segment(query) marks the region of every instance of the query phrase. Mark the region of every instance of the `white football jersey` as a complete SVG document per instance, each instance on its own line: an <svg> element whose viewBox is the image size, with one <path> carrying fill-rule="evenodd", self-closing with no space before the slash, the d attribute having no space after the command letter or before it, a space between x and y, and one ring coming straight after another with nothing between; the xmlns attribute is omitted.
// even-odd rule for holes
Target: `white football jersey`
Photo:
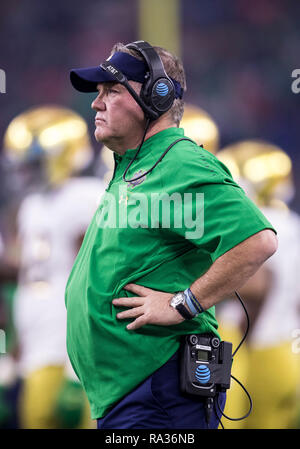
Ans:
<svg viewBox="0 0 300 449"><path fill-rule="evenodd" d="M20 357L19 366L21 375L26 375L31 371L47 365L64 364L67 358L66 345L66 310L64 297L66 284L79 247L80 238L85 232L96 210L105 189L103 182L93 177L77 177L69 180L61 187L51 191L32 194L24 199L18 214L18 230L21 247L21 262L18 287L15 300L14 315L16 328L20 345Z"/></svg>
<svg viewBox="0 0 300 449"><path fill-rule="evenodd" d="M273 226L277 232L278 242L278 248L275 254L265 262L265 266L272 272L272 284L256 321L252 326L251 333L251 343L257 347L263 347L275 345L292 339L293 331L300 328L300 284L299 280L300 266L300 216L294 212L265 207L261 209L263 213ZM220 307L220 313L218 317L220 323L224 320L227 322L237 323L241 318L244 312L239 302L235 300L227 303Z"/></svg>

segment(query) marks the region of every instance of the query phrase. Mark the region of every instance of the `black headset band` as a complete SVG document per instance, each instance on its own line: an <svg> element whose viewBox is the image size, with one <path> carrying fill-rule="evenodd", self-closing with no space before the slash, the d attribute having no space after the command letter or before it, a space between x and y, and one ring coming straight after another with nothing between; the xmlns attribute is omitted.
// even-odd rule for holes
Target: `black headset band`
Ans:
<svg viewBox="0 0 300 449"><path fill-rule="evenodd" d="M125 45L129 49L133 49L141 54L149 70L149 75L144 82L139 96L138 97L129 84L127 78L124 74L111 64L109 60L101 64L102 69L110 73L117 81L125 86L143 110L146 116L152 120L156 120L157 119L171 108L175 98L175 86L173 82L168 76L165 71L160 57L153 47L148 42L142 41L138 41Z"/></svg>
<svg viewBox="0 0 300 449"><path fill-rule="evenodd" d="M165 78L169 79L168 75L167 75L160 57L153 47L149 43L145 41L136 41L126 45L127 48L135 50L142 55L146 62L150 72L151 79Z"/></svg>

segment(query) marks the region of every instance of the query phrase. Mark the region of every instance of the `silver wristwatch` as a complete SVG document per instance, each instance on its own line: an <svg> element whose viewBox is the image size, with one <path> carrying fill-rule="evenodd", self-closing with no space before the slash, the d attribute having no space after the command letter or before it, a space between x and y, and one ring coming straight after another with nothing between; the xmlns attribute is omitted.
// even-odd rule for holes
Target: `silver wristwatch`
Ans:
<svg viewBox="0 0 300 449"><path fill-rule="evenodd" d="M186 298L184 292L178 292L178 293L174 295L170 302L170 305L178 311L182 317L186 319L190 319L194 318L194 317L185 306L186 300Z"/></svg>

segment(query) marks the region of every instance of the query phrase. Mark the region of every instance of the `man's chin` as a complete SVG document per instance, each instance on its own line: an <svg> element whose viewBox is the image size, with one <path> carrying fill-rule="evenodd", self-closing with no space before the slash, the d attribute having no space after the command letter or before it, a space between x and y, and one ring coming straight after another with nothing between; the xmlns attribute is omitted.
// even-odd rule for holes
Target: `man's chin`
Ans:
<svg viewBox="0 0 300 449"><path fill-rule="evenodd" d="M100 130L96 128L95 133L94 131L95 140L113 151L114 151L119 148L120 145L118 139L114 137L110 134L109 135Z"/></svg>
<svg viewBox="0 0 300 449"><path fill-rule="evenodd" d="M100 131L96 129L94 133L95 138L98 143L102 143L105 144L105 142L107 139L105 135Z"/></svg>

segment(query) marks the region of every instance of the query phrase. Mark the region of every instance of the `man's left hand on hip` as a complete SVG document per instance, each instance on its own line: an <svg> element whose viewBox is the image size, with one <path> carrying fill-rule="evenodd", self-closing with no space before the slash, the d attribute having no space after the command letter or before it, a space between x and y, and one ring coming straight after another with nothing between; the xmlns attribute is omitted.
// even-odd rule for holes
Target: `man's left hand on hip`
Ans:
<svg viewBox="0 0 300 449"><path fill-rule="evenodd" d="M170 306L170 301L174 294L154 290L135 284L128 284L123 288L140 296L132 297L125 297L113 299L113 306L130 307L130 309L123 312L117 313L117 318L122 319L135 318L134 321L127 325L127 330L135 330L147 324L161 325L164 326L173 325L181 323L184 319L174 308Z"/></svg>

